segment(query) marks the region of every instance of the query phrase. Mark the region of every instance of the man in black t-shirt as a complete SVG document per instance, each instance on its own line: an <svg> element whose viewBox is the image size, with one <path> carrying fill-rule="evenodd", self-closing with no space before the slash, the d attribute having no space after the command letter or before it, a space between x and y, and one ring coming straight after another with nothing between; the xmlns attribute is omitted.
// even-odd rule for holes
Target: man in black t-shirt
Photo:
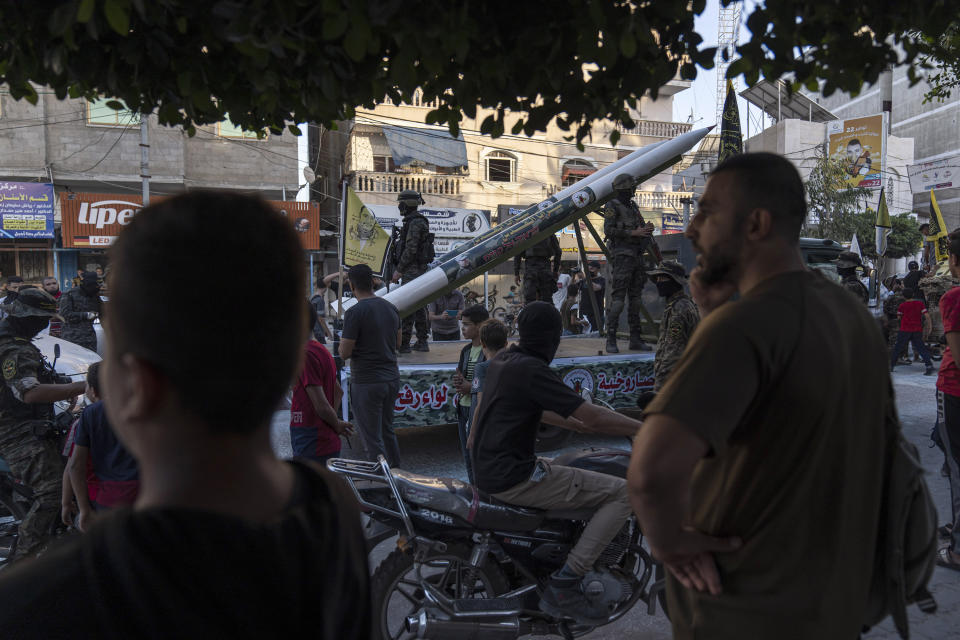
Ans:
<svg viewBox="0 0 960 640"><path fill-rule="evenodd" d="M246 638L305 637L331 639L369 637L371 620L366 559L357 506L341 480L318 466L280 461L270 447L270 425L273 411L290 386L308 335L302 251L294 228L263 199L197 190L147 207L135 217L113 247L109 322L104 327L109 345L101 372L104 405L116 435L140 464L141 490L133 508L121 508L93 522L87 533L29 563L11 568L0 576L0 633L6 638ZM255 322L222 324L224 301L244 300L249 289L271 291ZM185 286L167 273L212 272L231 272L214 296L203 286ZM176 247L175 251L156 252L156 247Z"/></svg>
<svg viewBox="0 0 960 640"><path fill-rule="evenodd" d="M355 424L359 432L367 458L374 462L382 454L391 466L400 466L399 446L393 427L394 407L399 388L398 349L401 344L401 321L396 306L373 293L373 276L371 268L365 264L351 266L349 273L350 284L358 302L345 313L339 353L344 360L350 360L350 375L349 396Z"/></svg>
<svg viewBox="0 0 960 640"><path fill-rule="evenodd" d="M562 328L560 315L552 304L539 301L527 304L518 319L519 343L492 360L487 371L483 399L474 417L475 443L472 451L474 472L479 488L508 503L543 509L572 509L595 508L595 512L561 570L553 575L540 603L542 609L555 616L571 616L584 623L606 621L606 611L593 611L582 594L580 582L630 515L624 480L608 475L553 464L536 456L535 445L539 423L544 421L576 431L631 436L640 428L640 422L587 402L566 385L549 366L559 345Z"/></svg>

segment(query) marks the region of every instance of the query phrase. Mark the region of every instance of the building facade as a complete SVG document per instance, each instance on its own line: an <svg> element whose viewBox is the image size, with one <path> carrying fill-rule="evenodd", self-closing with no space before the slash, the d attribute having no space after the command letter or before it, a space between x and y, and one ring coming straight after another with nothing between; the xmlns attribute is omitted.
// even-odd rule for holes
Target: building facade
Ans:
<svg viewBox="0 0 960 640"><path fill-rule="evenodd" d="M344 164L349 183L365 205L396 205L398 192L408 188L420 191L428 207L487 211L493 224L499 223L507 211L517 213L641 147L686 133L693 125L671 121L673 96L691 83L677 80L662 88L656 101L643 97L633 115L637 125L630 129L604 121L595 123L592 138L585 140L583 150L564 138L572 135L551 123L547 130L530 137L523 135L504 135L496 139L480 133L480 123L494 111L478 109L476 118L463 120L459 139L451 138L445 127L430 127L424 124L426 113L438 105L425 101L417 91L409 104L380 103L374 110L358 110L348 138ZM642 183L635 198L646 217L653 221L659 231L674 231L682 209L681 200L691 194L674 190L671 169ZM490 286L504 296L513 282L512 263L504 263L490 273ZM565 261L571 267L579 260L573 227L559 233ZM598 255L597 245L587 231L583 233L587 251ZM610 145L609 135L616 127L622 135L616 147ZM593 223L602 234L602 219L591 213ZM514 121L508 115L505 130L509 131ZM472 290L481 286L479 280L468 285Z"/></svg>
<svg viewBox="0 0 960 640"><path fill-rule="evenodd" d="M106 248L115 234L102 230L122 226L141 205L141 124L138 114L112 110L103 99L93 104L83 99L57 99L48 88L37 87L39 98L36 105L16 100L0 89L0 182L35 182L53 184L56 196L53 238L41 240L0 239L0 269L5 277L16 273L29 282L54 274L65 289L79 269L106 268ZM269 135L261 139L226 122L197 128L196 136L191 137L180 127L159 126L155 116L147 116L149 189L152 199L172 195L191 189L213 188L258 194L270 201L294 200L305 179L298 170L298 140L294 135ZM65 210L78 219L63 222ZM85 201L89 207L79 207L79 201Z"/></svg>
<svg viewBox="0 0 960 640"><path fill-rule="evenodd" d="M925 95L929 90L929 84L923 81L911 87L905 66L893 70L892 89L891 134L896 137L914 139L914 156L912 164L921 164L953 157L960 158L960 92L954 91L950 98L942 102L937 101L925 102ZM881 113L882 107L879 85L866 86L856 97L838 92L828 97L816 95L810 97L842 119ZM936 195L948 229L960 228L960 188L937 190ZM928 191L912 193L912 209L922 219L926 219L929 214L930 197ZM910 189L906 175L893 177L905 188Z"/></svg>

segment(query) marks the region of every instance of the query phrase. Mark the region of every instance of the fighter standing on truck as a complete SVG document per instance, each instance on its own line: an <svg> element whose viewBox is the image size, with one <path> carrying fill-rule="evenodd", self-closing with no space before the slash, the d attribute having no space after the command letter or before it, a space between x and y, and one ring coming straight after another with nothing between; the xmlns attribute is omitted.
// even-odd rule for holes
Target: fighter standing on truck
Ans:
<svg viewBox="0 0 960 640"><path fill-rule="evenodd" d="M550 235L531 247L518 254L514 259L515 280L518 285L522 284L522 291L525 304L536 301L542 301L551 302L557 287L557 281L561 265L562 253L560 245L554 233ZM526 262L521 281L521 263ZM553 262L551 269L551 257Z"/></svg>
<svg viewBox="0 0 960 640"><path fill-rule="evenodd" d="M608 246L612 255L612 299L607 318L607 337L606 352L618 353L616 333L620 315L623 310L625 297L629 297L628 320L630 335L629 349L633 350L650 351L651 347L641 338L641 294L647 278L643 255L650 243L654 228L652 223L645 222L639 208L633 200L635 185L633 179L628 174L621 174L614 179L613 186L617 196L604 206L604 230Z"/></svg>
<svg viewBox="0 0 960 640"><path fill-rule="evenodd" d="M418 206L425 203L420 193L414 190L406 189L398 195L398 207L403 218L402 227L393 253L395 268L392 279L394 283L401 281L406 284L424 273L434 256L433 239L427 219L418 212ZM429 328L425 306L421 307L402 320L402 340L398 353L407 353L411 351L410 342L415 324L416 328L417 341L413 347L415 351L429 351L427 340Z"/></svg>

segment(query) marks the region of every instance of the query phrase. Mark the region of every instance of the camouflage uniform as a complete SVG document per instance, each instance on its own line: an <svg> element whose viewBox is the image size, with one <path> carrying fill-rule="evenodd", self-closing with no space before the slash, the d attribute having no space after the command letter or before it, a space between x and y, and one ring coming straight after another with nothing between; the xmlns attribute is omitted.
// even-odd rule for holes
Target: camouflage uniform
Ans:
<svg viewBox="0 0 960 640"><path fill-rule="evenodd" d="M89 313L101 313L101 301L99 296L89 296L79 287L74 287L62 295L59 301L59 312L65 321L62 329L61 338L93 351L97 350L97 340L93 325L93 319L88 317Z"/></svg>
<svg viewBox="0 0 960 640"><path fill-rule="evenodd" d="M522 291L525 304L535 301L544 301L553 303L553 296L557 289L557 276L561 266L562 252L555 234L551 235L517 255L514 259L514 269L516 277L520 276L522 261L526 261L522 283ZM554 263L551 269L551 257Z"/></svg>
<svg viewBox="0 0 960 640"><path fill-rule="evenodd" d="M888 350L892 352L895 347L899 331L898 307L907 300L901 291L896 291L889 296L883 303L883 312L886 325L888 342Z"/></svg>
<svg viewBox="0 0 960 640"><path fill-rule="evenodd" d="M865 306L868 304L869 296L867 288L856 276L843 278L841 281L841 285L847 290L857 297Z"/></svg>
<svg viewBox="0 0 960 640"><path fill-rule="evenodd" d="M694 301L681 289L668 298L662 315L654 365L654 374L655 378L654 391L658 391L664 386L670 373L680 358L691 336L699 321L699 313Z"/></svg>
<svg viewBox="0 0 960 640"><path fill-rule="evenodd" d="M639 209L632 199L627 205L615 198L604 206L604 230L612 256L611 284L611 303L606 316L606 328L608 344L607 350L615 352L616 344L616 333L625 298L629 296L628 321L631 339L631 348L646 348L640 336L642 329L640 317L641 313L641 296L647 278L643 255L649 243L649 239L631 236L631 232L644 226L645 222Z"/></svg>
<svg viewBox="0 0 960 640"><path fill-rule="evenodd" d="M422 245L426 242L429 232L429 225L426 219L414 209L408 209L404 216L402 235L402 249L399 254L396 269L401 275L401 283L405 284L422 275L427 269L427 263L423 262ZM421 307L403 319L401 328L402 338L402 347L408 348L415 324L417 339L417 345L424 349L427 344L429 328L427 320L426 307Z"/></svg>
<svg viewBox="0 0 960 640"><path fill-rule="evenodd" d="M41 550L60 514L60 498L64 468L52 423L54 412L52 403L25 403L22 399L30 390L42 384L56 384L60 382L30 338L18 335L9 317L0 322L0 365L5 383L0 392L0 454L9 466L13 475L32 490L35 500L20 524L17 545L13 560L35 554ZM44 297L45 314L53 317L57 302L48 293L35 290L31 297ZM29 309L22 301L10 305L10 316L41 315L36 309Z"/></svg>

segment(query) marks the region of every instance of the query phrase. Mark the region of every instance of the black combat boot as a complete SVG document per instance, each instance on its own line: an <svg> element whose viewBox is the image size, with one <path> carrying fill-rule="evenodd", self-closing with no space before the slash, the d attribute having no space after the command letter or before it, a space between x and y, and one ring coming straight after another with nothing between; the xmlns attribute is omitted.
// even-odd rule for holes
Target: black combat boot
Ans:
<svg viewBox="0 0 960 640"><path fill-rule="evenodd" d="M406 354L411 353L411 348L409 344L410 343L405 343L399 347L398 352L398 353L402 354Z"/></svg>
<svg viewBox="0 0 960 640"><path fill-rule="evenodd" d="M424 352L429 352L429 347L426 340L419 340L413 345L412 349L413 351Z"/></svg>
<svg viewBox="0 0 960 640"><path fill-rule="evenodd" d="M631 335L629 345L629 349L636 351L650 351L653 349L642 338L641 336L637 335Z"/></svg>
<svg viewBox="0 0 960 640"><path fill-rule="evenodd" d="M607 353L619 353L616 340L616 335L612 333L607 335L607 341L605 349Z"/></svg>

